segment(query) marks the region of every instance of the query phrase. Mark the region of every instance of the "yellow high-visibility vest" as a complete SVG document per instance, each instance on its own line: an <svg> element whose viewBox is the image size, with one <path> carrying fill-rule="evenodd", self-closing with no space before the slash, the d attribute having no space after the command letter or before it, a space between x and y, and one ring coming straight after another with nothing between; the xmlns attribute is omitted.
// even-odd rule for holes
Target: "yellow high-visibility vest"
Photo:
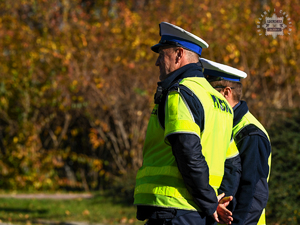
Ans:
<svg viewBox="0 0 300 225"><path fill-rule="evenodd" d="M233 111L226 99L209 84L204 77L184 78L180 83L192 91L199 98L204 110L204 129L200 131L200 127L196 123L188 105L180 92L180 88L169 92L167 97L165 109L165 130L160 125L158 119L158 105L155 105L150 118L147 130L143 151L143 165L139 170L136 177L136 184L134 196L134 205L147 205L163 207L168 207L180 209L201 211L193 200L185 185L176 163L175 158L172 153L172 149L168 142L167 136L177 133L187 133L197 135L200 139L202 147L202 152L209 168L209 184L213 187L216 192L220 185L224 174L224 164L231 137L233 120Z"/></svg>

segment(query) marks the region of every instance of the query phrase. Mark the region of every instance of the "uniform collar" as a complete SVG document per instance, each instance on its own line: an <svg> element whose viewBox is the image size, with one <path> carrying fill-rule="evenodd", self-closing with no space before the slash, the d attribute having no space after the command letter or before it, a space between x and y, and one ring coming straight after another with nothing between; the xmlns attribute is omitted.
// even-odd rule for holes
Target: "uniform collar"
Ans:
<svg viewBox="0 0 300 225"><path fill-rule="evenodd" d="M234 113L233 127L234 127L239 123L242 118L249 110L246 102L244 101L240 101L237 105L233 107Z"/></svg>
<svg viewBox="0 0 300 225"><path fill-rule="evenodd" d="M159 85L157 86L161 86L164 90L171 86L173 83L180 79L186 78L189 77L204 77L203 73L202 72L202 68L200 63L190 63L176 70L169 75L164 81L156 83Z"/></svg>
<svg viewBox="0 0 300 225"><path fill-rule="evenodd" d="M240 106L241 102L240 100L233 108L234 111L236 108Z"/></svg>

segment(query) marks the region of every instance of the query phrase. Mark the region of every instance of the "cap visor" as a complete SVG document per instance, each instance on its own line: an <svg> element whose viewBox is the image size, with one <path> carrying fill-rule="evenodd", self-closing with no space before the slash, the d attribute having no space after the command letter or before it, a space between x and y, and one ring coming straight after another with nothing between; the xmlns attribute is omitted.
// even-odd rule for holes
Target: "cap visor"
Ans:
<svg viewBox="0 0 300 225"><path fill-rule="evenodd" d="M162 47L175 47L175 45L172 45L159 43L151 47L151 50L154 52L159 53L159 48Z"/></svg>

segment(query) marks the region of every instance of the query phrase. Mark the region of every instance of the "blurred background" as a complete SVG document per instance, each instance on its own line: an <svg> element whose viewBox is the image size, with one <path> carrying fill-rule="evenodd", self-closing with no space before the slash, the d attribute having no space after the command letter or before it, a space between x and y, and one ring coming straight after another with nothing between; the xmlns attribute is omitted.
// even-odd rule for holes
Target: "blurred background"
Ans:
<svg viewBox="0 0 300 225"><path fill-rule="evenodd" d="M159 71L155 66L156 56L149 48L160 40L158 23L165 21L181 27L204 39L210 46L202 51L202 57L235 67L246 72L248 76L243 82L244 92L243 99L247 101L250 110L268 130L273 148L272 166L270 180L270 197L266 213L271 224L298 224L300 220L299 162L300 158L300 77L299 73L300 27L300 0L246 0L242 1L208 0L163 0L72 0L1 0L0 8L0 189L8 191L56 191L60 190L88 192L93 191L112 190L132 204L136 173L142 162L142 148L148 120L153 104L153 98L158 81ZM271 17L275 13L287 25L282 34L275 37L265 35L265 29L260 27L267 16Z"/></svg>

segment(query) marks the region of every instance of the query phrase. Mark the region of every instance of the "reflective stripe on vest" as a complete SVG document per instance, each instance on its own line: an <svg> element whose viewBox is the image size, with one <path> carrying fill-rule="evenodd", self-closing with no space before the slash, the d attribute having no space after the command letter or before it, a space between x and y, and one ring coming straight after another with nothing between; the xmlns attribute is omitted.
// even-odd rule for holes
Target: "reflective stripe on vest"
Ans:
<svg viewBox="0 0 300 225"><path fill-rule="evenodd" d="M182 179L182 177L180 173L177 169L178 168L173 166L155 167L151 167L149 166L144 168L142 167L136 177L136 179L140 179L144 177L151 176L165 176L174 177L180 179ZM221 176L209 175L209 178L211 186L219 187L220 185L220 181L222 178ZM155 187L153 190L150 190L150 188L147 188L148 191L142 190L144 191L138 190L137 193L142 193L140 192L147 193L156 193L156 191L154 191ZM176 171L176 173L172 172L175 171ZM182 195L177 195L180 196Z"/></svg>

